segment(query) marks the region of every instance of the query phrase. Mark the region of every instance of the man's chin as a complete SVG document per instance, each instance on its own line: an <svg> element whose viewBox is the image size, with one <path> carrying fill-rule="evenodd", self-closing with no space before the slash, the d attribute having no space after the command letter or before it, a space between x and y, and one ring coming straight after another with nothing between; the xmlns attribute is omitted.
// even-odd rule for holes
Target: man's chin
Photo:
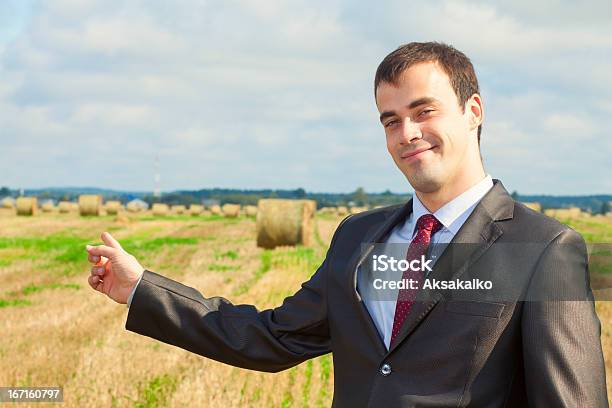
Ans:
<svg viewBox="0 0 612 408"><path fill-rule="evenodd" d="M442 184L440 178L432 174L427 174L423 172L414 172L409 174L405 174L408 181L414 190L419 192L426 193L431 193L439 190Z"/></svg>

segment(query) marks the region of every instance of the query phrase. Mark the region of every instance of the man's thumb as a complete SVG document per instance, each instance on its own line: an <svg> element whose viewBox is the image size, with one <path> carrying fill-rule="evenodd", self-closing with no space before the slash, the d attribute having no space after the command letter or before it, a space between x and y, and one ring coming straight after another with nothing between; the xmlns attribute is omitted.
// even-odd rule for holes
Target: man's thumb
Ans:
<svg viewBox="0 0 612 408"><path fill-rule="evenodd" d="M86 245L86 249L89 254L92 255L99 256L103 256L109 259L112 259L115 255L116 257L116 249L108 246L102 245L94 246L90 245Z"/></svg>
<svg viewBox="0 0 612 408"><path fill-rule="evenodd" d="M107 232L102 232L101 237L102 241L108 246L118 249L122 249L121 245L119 243L111 234Z"/></svg>

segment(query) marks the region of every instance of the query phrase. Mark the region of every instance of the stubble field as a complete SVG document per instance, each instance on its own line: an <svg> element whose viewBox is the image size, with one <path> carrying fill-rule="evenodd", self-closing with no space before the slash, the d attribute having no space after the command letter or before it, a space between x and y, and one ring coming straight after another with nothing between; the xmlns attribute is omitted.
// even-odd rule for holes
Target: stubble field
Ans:
<svg viewBox="0 0 612 408"><path fill-rule="evenodd" d="M278 374L259 373L228 366L124 330L127 308L88 288L89 266L84 249L86 243L98 244L101 231L109 231L147 268L196 288L206 296L223 296L236 303L249 303L263 309L280 305L285 297L295 292L320 264L340 218L317 216L313 246L264 250L255 246L255 221L251 218L225 219L217 216L199 217L185 216L116 218L112 216L83 218L75 214L41 214L34 217L17 217L7 212L0 212L0 386L64 386L65 407L175 407L196 406L219 407L327 407L331 405L333 386L333 371L331 355L320 357ZM596 308L602 325L602 340L606 361L608 394L612 396L612 302L597 302ZM611 221L603 219L597 222L568 222L592 242L610 242ZM31 404L37 408L51 404Z"/></svg>

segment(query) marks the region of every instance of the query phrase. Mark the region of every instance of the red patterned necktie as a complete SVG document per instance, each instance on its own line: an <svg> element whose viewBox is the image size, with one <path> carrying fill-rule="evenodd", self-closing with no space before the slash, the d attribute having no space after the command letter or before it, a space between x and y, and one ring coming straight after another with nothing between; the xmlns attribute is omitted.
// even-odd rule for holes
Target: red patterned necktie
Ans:
<svg viewBox="0 0 612 408"><path fill-rule="evenodd" d="M431 235L437 232L443 225L431 214L424 214L418 219L416 227L417 231L416 235L410 244L407 252L406 259L409 262L416 259L420 260L423 255L426 255L431 239ZM392 345L412 307L414 300L419 289L414 289L409 287L400 290L398 294L391 337L390 345ZM410 279L418 282L418 287L420 288L423 277L423 273L421 270L413 271L410 267L403 272L402 278L406 283Z"/></svg>

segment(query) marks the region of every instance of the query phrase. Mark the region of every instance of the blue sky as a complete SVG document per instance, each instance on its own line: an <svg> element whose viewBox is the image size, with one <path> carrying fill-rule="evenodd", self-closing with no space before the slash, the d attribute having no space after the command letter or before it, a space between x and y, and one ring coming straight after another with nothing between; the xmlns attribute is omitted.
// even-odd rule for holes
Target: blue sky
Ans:
<svg viewBox="0 0 612 408"><path fill-rule="evenodd" d="M612 124L612 30L609 25L612 3L607 0L582 3L547 1L480 2L476 1L381 2L272 0L216 2L181 0L170 2L135 0L120 3L94 0L0 1L0 185L27 188L55 186L92 186L119 189L152 190L155 155L160 157L162 190L215 187L242 188L304 188L309 191L352 191L360 185L368 191L412 191L388 155L372 93L373 74L381 59L400 44L412 41L444 41L462 50L472 59L479 76L486 115L481 144L486 170L510 189L526 194L591 194L612 192L612 138L608 134Z"/></svg>

